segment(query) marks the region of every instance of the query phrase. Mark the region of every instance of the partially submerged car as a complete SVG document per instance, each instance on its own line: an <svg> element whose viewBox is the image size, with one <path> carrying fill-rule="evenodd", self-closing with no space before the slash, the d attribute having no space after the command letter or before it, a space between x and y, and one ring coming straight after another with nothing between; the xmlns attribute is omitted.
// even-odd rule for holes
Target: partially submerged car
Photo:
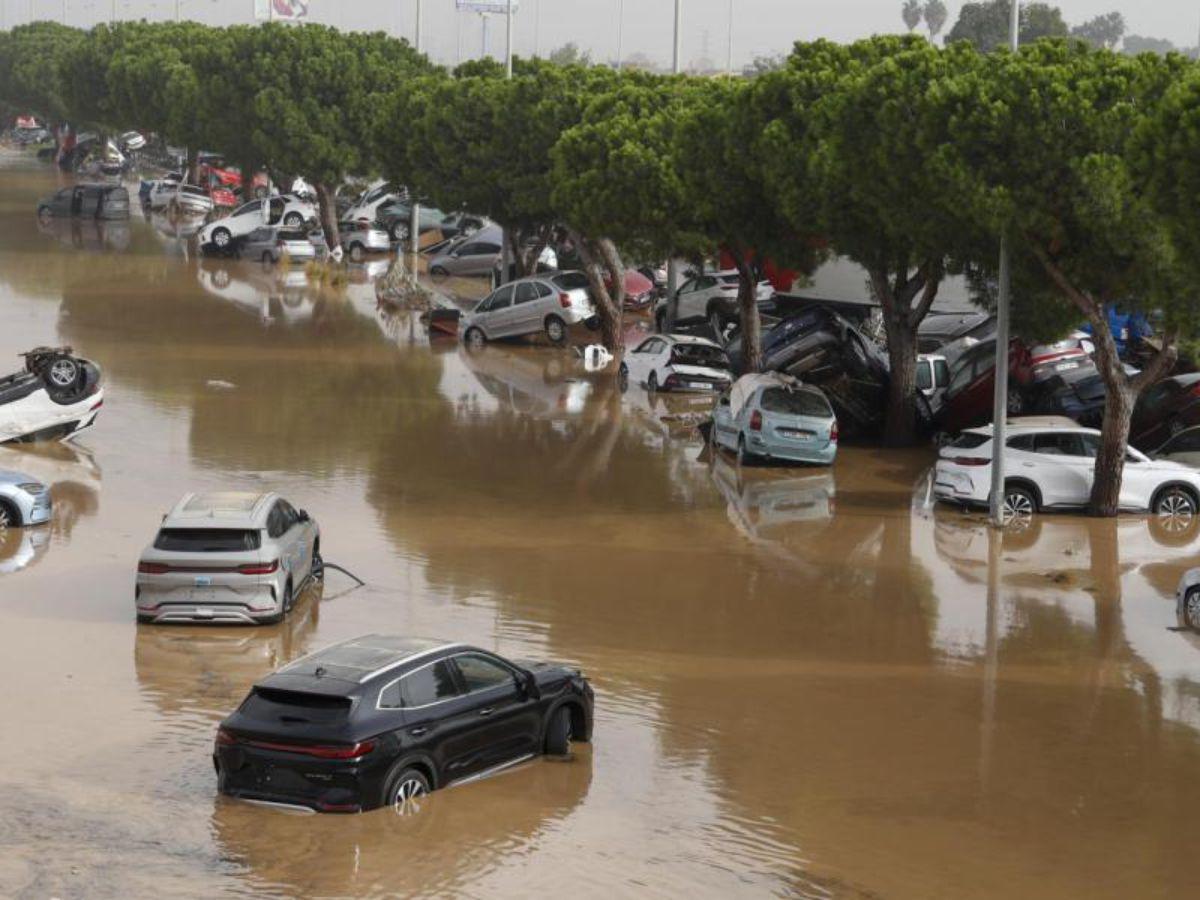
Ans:
<svg viewBox="0 0 1200 900"><path fill-rule="evenodd" d="M402 816L418 813L422 799L433 790L486 776L543 753L566 757L572 741L591 740L594 698L589 682L578 669L556 664L515 662L467 644L374 633L339 643L297 660L256 683L238 709L220 723L212 756L221 794L260 804L312 811L351 813L389 806Z"/></svg>
<svg viewBox="0 0 1200 900"><path fill-rule="evenodd" d="M62 189L41 201L37 209L38 217L45 220L55 217L76 216L103 219L125 219L129 217L129 197L127 189L120 185L91 183L77 185Z"/></svg>
<svg viewBox="0 0 1200 900"><path fill-rule="evenodd" d="M839 437L838 422L827 398L819 389L790 376L773 372L743 375L719 399L713 414L710 438L713 449L724 448L735 452L741 463L764 459L831 465L836 457Z"/></svg>
<svg viewBox="0 0 1200 900"><path fill-rule="evenodd" d="M216 492L186 494L166 515L152 543L143 550L138 565L134 596L138 622L169 623L272 624L284 619L310 580L322 576L319 527L304 510L298 510L276 493Z"/></svg>
<svg viewBox="0 0 1200 900"><path fill-rule="evenodd" d="M205 226L199 233L199 240L202 248L212 248L219 252L232 252L235 248L235 239L246 236L263 225L282 225L292 228L298 228L305 222L316 217L316 211L310 204L293 197L281 195L259 200L254 200L244 204L228 216L217 219Z"/></svg>
<svg viewBox="0 0 1200 900"><path fill-rule="evenodd" d="M103 403L100 369L93 362L74 356L71 347L40 347L24 354L25 369L0 379L0 443L67 439L93 424Z"/></svg>
<svg viewBox="0 0 1200 900"><path fill-rule="evenodd" d="M47 486L31 476L19 471L0 469L0 532L9 527L16 528L41 524L48 522L52 514L52 499Z"/></svg>
<svg viewBox="0 0 1200 900"><path fill-rule="evenodd" d="M1200 425L1200 373L1190 373L1165 378L1155 383L1143 392L1136 402L1130 425L1130 442L1145 452L1163 446L1168 438L1194 426Z"/></svg>
<svg viewBox="0 0 1200 900"><path fill-rule="evenodd" d="M687 335L652 335L643 340L625 355L618 370L618 378L623 391L630 382L644 386L647 390L692 391L708 392L725 390L732 382L729 359L723 348L708 339Z"/></svg>
<svg viewBox="0 0 1200 900"><path fill-rule="evenodd" d="M543 331L552 343L560 345L566 342L568 327L591 319L596 312L584 288L563 288L557 280L569 272L554 275L527 277L501 286L478 303L472 311L462 316L459 330L468 346L479 347L489 340L533 334Z"/></svg>
<svg viewBox="0 0 1200 900"><path fill-rule="evenodd" d="M213 199L200 187L173 180L164 179L155 183L151 188L146 204L153 210L163 210L173 207L187 214L204 215L212 211L214 207Z"/></svg>
<svg viewBox="0 0 1200 900"><path fill-rule="evenodd" d="M726 325L738 320L738 303L739 277L737 271L719 271L699 274L683 282L677 290L676 324L707 323L716 335L722 334ZM663 296L655 305L654 320L659 331L666 331L669 299ZM768 280L761 280L756 287L756 301L760 303L769 301L774 294L774 288Z"/></svg>
<svg viewBox="0 0 1200 900"><path fill-rule="evenodd" d="M499 225L489 224L478 231L451 241L443 247L430 259L428 269L431 277L437 280L450 276L493 276L500 271L503 233ZM538 264L542 269L556 269L558 263L556 254L553 248L546 246L539 255Z"/></svg>
<svg viewBox="0 0 1200 900"><path fill-rule="evenodd" d="M275 263L285 258L294 263L306 262L316 259L318 254L317 249L305 230L278 226L261 226L238 241L235 253L238 257L269 263Z"/></svg>

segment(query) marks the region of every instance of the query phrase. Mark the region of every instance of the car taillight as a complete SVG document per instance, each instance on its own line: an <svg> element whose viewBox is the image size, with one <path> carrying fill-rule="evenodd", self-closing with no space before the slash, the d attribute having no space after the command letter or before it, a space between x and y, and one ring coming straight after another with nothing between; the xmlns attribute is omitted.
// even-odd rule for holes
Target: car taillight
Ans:
<svg viewBox="0 0 1200 900"><path fill-rule="evenodd" d="M246 739L242 743L255 748L300 754L323 759L346 760L354 759L367 755L375 748L376 744L374 740L361 741L353 745L310 745L274 742Z"/></svg>
<svg viewBox="0 0 1200 900"><path fill-rule="evenodd" d="M1200 382L1197 382L1190 391L1191 395L1200 397Z"/></svg>
<svg viewBox="0 0 1200 900"><path fill-rule="evenodd" d="M237 744L237 739L229 732L223 728L219 728L216 737L215 743L219 746L231 746Z"/></svg>
<svg viewBox="0 0 1200 900"><path fill-rule="evenodd" d="M165 564L139 561L138 568L138 572L145 574L163 574L170 571L170 566Z"/></svg>
<svg viewBox="0 0 1200 900"><path fill-rule="evenodd" d="M566 310L572 306L570 295L566 293L560 293L559 298L560 306Z"/></svg>
<svg viewBox="0 0 1200 900"><path fill-rule="evenodd" d="M839 427L836 421L832 425L830 431L830 435L829 440L832 442L837 442L839 437Z"/></svg>
<svg viewBox="0 0 1200 900"><path fill-rule="evenodd" d="M245 575L265 575L274 573L279 568L279 561L275 560L269 563L258 563L241 565L237 567L237 573Z"/></svg>
<svg viewBox="0 0 1200 900"><path fill-rule="evenodd" d="M755 409L750 417L749 426L752 431L762 431L763 419L761 412L759 410Z"/></svg>
<svg viewBox="0 0 1200 900"><path fill-rule="evenodd" d="M964 457L951 457L948 461L965 466L983 466L991 464L991 458L962 456Z"/></svg>

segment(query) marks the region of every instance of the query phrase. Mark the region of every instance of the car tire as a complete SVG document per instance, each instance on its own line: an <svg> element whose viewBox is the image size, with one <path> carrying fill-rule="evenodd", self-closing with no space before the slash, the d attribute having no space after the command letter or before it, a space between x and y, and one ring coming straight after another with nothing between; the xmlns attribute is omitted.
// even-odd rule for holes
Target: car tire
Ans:
<svg viewBox="0 0 1200 900"><path fill-rule="evenodd" d="M154 617L150 615L136 614L136 620L137 624L152 624L154 621Z"/></svg>
<svg viewBox="0 0 1200 900"><path fill-rule="evenodd" d="M9 527L21 527L21 517L18 509L6 500L0 500L0 532Z"/></svg>
<svg viewBox="0 0 1200 900"><path fill-rule="evenodd" d="M1200 586L1193 586L1186 591L1179 612L1179 625L1193 630L1200 631Z"/></svg>
<svg viewBox="0 0 1200 900"><path fill-rule="evenodd" d="M552 716L546 734L544 752L551 756L566 756L570 753L571 733L571 720L570 709L561 706Z"/></svg>
<svg viewBox="0 0 1200 900"><path fill-rule="evenodd" d="M229 250L232 238L231 232L226 228L216 228L212 235L212 243L218 250L225 251Z"/></svg>
<svg viewBox="0 0 1200 900"><path fill-rule="evenodd" d="M439 265L434 265L429 271L430 277L435 281L441 281L445 279L449 276L449 272L446 269Z"/></svg>
<svg viewBox="0 0 1200 900"><path fill-rule="evenodd" d="M361 243L355 242L350 245L349 252L349 257L352 261L357 262L361 261L365 255L365 251Z"/></svg>
<svg viewBox="0 0 1200 900"><path fill-rule="evenodd" d="M655 371L651 371L646 381L646 388L649 393L656 393L659 387L657 378L657 374Z"/></svg>
<svg viewBox="0 0 1200 900"><path fill-rule="evenodd" d="M1002 513L1006 522L1011 519L1019 517L1024 518L1034 515L1038 512L1038 503L1037 498L1033 491L1022 485L1021 484L1006 485Z"/></svg>
<svg viewBox="0 0 1200 900"><path fill-rule="evenodd" d="M293 609L295 601L292 582L290 580L286 583L283 598L281 616L286 617Z"/></svg>
<svg viewBox="0 0 1200 900"><path fill-rule="evenodd" d="M274 263L274 259L272 255L269 251L264 251L261 257L261 261L264 266L268 266Z"/></svg>
<svg viewBox="0 0 1200 900"><path fill-rule="evenodd" d="M1008 388L1006 409L1009 416L1019 416L1024 413L1026 404L1024 396L1020 388L1011 384Z"/></svg>
<svg viewBox="0 0 1200 900"><path fill-rule="evenodd" d="M293 228L299 226L303 221L303 216L296 212L291 212L286 215L283 220L285 225Z"/></svg>
<svg viewBox="0 0 1200 900"><path fill-rule="evenodd" d="M545 331L550 343L556 346L562 346L566 343L567 337L567 327L565 322L559 317L555 315L549 315L545 321Z"/></svg>
<svg viewBox="0 0 1200 900"><path fill-rule="evenodd" d="M426 775L415 767L406 767L388 779L382 800L382 806L393 808L397 815L408 817L420 812L422 798L427 797L431 792L432 788Z"/></svg>
<svg viewBox="0 0 1200 900"><path fill-rule="evenodd" d="M480 328L476 327L469 328L464 336L464 342L469 349L475 351L482 349L486 343L486 336Z"/></svg>
<svg viewBox="0 0 1200 900"><path fill-rule="evenodd" d="M629 373L626 365L623 362L618 369L617 378L618 389L623 394L627 392L629 384Z"/></svg>
<svg viewBox="0 0 1200 900"><path fill-rule="evenodd" d="M756 460L756 455L749 451L746 445L746 441L744 435L739 435L737 447L737 461L739 466L751 464Z"/></svg>
<svg viewBox="0 0 1200 900"><path fill-rule="evenodd" d="M1168 485L1157 493L1152 501L1151 512L1160 517L1174 517L1182 519L1190 519L1196 516L1200 508L1196 496L1191 490L1179 485Z"/></svg>
<svg viewBox="0 0 1200 900"><path fill-rule="evenodd" d="M394 242L402 243L408 240L410 233L410 229L407 223L402 222L398 222L392 226L391 236Z"/></svg>

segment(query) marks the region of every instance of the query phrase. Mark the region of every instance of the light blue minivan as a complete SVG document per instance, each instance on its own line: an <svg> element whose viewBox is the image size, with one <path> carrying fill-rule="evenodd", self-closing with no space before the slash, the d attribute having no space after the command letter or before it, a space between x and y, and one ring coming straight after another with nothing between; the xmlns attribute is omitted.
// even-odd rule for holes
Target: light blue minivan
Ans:
<svg viewBox="0 0 1200 900"><path fill-rule="evenodd" d="M767 459L824 465L832 464L837 454L838 440L838 423L828 400L819 389L788 376L774 373L744 375L720 397L714 411L710 440L715 448L725 448L736 453L741 463Z"/></svg>

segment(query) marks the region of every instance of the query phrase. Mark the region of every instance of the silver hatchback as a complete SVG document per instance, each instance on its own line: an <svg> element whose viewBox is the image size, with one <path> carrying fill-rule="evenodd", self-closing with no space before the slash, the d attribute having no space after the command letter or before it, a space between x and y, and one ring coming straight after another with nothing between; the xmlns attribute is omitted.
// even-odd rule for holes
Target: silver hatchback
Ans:
<svg viewBox="0 0 1200 900"><path fill-rule="evenodd" d="M138 622L165 622L265 624L281 621L309 581L321 576L320 535L316 522L275 493L216 492L186 494L165 517L153 543L142 552L136 577L135 600Z"/></svg>
<svg viewBox="0 0 1200 900"><path fill-rule="evenodd" d="M263 226L256 229L240 241L237 252L240 257L255 260L261 260L264 264L277 263L286 257L291 263L305 263L316 258L317 254L316 250L304 231L276 226Z"/></svg>
<svg viewBox="0 0 1200 900"><path fill-rule="evenodd" d="M577 272L562 272L519 279L502 286L480 301L472 311L463 317L460 328L467 346L479 347L489 340L545 332L552 343L561 345L566 342L568 326L588 321L596 314L588 293L586 277Z"/></svg>

